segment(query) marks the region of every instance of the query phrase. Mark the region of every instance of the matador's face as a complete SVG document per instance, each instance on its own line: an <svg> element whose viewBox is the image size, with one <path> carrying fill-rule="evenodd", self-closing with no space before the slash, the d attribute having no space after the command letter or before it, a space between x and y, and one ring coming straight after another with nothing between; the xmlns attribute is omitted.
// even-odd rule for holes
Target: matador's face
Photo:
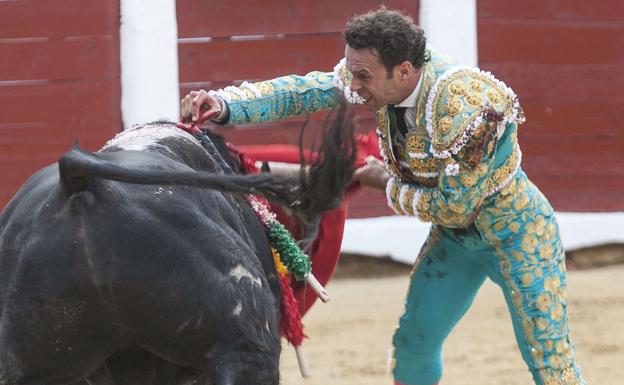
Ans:
<svg viewBox="0 0 624 385"><path fill-rule="evenodd" d="M371 110L375 111L385 105L399 103L405 98L403 89L399 83L397 77L388 78L388 72L386 68L382 63L379 55L377 51L373 49L353 49L347 45L345 50L346 64L347 69L352 73L352 79L349 86L351 90L357 92L359 96L363 98L367 107Z"/></svg>

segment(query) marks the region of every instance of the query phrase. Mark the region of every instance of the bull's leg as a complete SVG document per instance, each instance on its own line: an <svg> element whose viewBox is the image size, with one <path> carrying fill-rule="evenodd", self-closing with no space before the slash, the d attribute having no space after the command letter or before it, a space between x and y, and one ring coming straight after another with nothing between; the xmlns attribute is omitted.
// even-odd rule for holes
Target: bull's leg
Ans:
<svg viewBox="0 0 624 385"><path fill-rule="evenodd" d="M201 366L199 379L201 384L220 385L233 385L237 384L258 385L279 385L279 351L258 350L248 343L251 341L237 341L233 339L230 343L215 345L205 357Z"/></svg>
<svg viewBox="0 0 624 385"><path fill-rule="evenodd" d="M110 376L103 369L99 369L94 373L85 377L85 371L89 370L87 365L82 366L80 362L72 362L71 365L60 365L53 368L47 365L41 365L37 362L28 360L21 361L19 365L12 364L8 365L4 362L0 363L0 384L5 385L92 385L116 385ZM105 364L101 367L105 368Z"/></svg>
<svg viewBox="0 0 624 385"><path fill-rule="evenodd" d="M64 327L59 323L48 323L42 322L41 312L25 312L13 313L6 311L0 327L0 385L47 385L72 384L86 378L103 365L107 357L116 349L114 336L96 327L92 323L85 325L75 325ZM104 384L103 377L99 376L97 381ZM21 309L28 309L26 305Z"/></svg>

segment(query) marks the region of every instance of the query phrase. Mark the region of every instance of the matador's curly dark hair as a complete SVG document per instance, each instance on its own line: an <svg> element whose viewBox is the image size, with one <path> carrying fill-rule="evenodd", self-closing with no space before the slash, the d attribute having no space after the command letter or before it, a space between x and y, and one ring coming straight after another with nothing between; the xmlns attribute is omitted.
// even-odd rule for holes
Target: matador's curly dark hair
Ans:
<svg viewBox="0 0 624 385"><path fill-rule="evenodd" d="M347 22L344 34L347 45L354 49L375 49L379 54L382 62L389 72L388 76L391 77L393 67L405 61L409 61L417 68L421 68L427 59L425 52L426 39L423 30L414 23L411 17L394 10L389 10L382 6L377 10L353 17Z"/></svg>

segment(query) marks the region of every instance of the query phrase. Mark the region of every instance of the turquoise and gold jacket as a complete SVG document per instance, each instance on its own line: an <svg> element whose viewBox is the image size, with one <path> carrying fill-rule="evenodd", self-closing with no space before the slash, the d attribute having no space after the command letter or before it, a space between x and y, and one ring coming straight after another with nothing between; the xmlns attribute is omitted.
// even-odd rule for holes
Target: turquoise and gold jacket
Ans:
<svg viewBox="0 0 624 385"><path fill-rule="evenodd" d="M448 227L465 227L473 222L484 202L509 184L520 167L521 155L517 142L517 125L523 121L523 115L516 96L511 89L488 73L472 67L458 66L446 56L430 51L430 60L423 66L422 85L415 109L416 125L402 138L397 135L396 119L391 109L383 107L376 112L380 149L392 177L387 184L386 193L389 205L398 213L417 217L424 221ZM359 97L348 90L350 76L342 60L332 72L311 72L304 76L292 75L255 83L246 83L211 92L227 102L230 114L228 123L237 124L265 122L338 106L343 96L355 103Z"/></svg>

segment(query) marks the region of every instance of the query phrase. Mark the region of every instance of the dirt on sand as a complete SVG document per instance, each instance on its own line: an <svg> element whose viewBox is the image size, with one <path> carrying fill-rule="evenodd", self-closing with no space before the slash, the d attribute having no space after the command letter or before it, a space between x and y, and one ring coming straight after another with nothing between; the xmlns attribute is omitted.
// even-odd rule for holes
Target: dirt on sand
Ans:
<svg viewBox="0 0 624 385"><path fill-rule="evenodd" d="M332 300L328 304L316 303L304 320L306 333L310 338L304 341L304 349L312 374L308 379L301 379L293 348L285 343L282 359L282 385L392 385L392 379L387 370L390 341L402 309L409 280L410 267L366 258L344 258L337 274L328 287ZM624 265L612 265L607 267L568 271L568 308L572 338L577 348L577 356L587 384L608 385L624 385ZM441 385L525 385L533 383L515 343L510 319L501 291L490 281L486 281L471 308L452 333L444 347L444 372Z"/></svg>

